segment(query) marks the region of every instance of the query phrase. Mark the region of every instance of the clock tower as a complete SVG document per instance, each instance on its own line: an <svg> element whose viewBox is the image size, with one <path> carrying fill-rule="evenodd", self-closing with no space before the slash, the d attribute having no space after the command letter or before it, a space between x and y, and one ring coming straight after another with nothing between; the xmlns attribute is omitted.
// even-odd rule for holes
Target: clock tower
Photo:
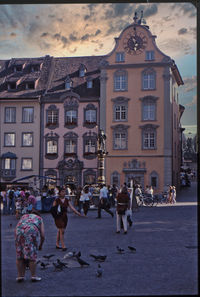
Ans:
<svg viewBox="0 0 200 297"><path fill-rule="evenodd" d="M178 162L178 141L173 142L175 139L172 134L174 125L170 119L180 119L178 112L178 104L172 98L176 85L184 84L173 60L158 48L155 41L156 36L152 34L143 17L143 11L139 19L136 12L133 19L133 23L126 27L121 33L118 38L115 38L116 43L114 48L105 58L101 65L101 70L100 129L103 129L107 137L106 148L108 154L105 161L105 170L106 180L108 184L116 184L119 186L125 182L128 184L140 183L143 188L147 185L153 186L155 194L166 190L166 184L177 184L178 176L177 169L179 165L173 165ZM174 147L176 151L176 157L172 160ZM173 176L177 177L177 180L173 181ZM172 108L172 104L177 106Z"/></svg>

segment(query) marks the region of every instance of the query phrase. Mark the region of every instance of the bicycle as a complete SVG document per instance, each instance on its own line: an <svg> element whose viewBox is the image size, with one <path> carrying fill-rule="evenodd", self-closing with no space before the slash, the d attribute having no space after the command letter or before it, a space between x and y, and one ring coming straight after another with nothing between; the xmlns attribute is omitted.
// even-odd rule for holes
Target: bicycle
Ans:
<svg viewBox="0 0 200 297"><path fill-rule="evenodd" d="M139 207L144 206L152 207L154 203L153 197L151 196L149 196L142 194L140 195L139 195L137 200L138 200L137 202Z"/></svg>

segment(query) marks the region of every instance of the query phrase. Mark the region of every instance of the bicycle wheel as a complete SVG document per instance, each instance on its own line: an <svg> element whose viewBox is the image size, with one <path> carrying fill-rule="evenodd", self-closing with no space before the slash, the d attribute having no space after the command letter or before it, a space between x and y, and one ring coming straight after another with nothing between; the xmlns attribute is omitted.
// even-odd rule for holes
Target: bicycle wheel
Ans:
<svg viewBox="0 0 200 297"><path fill-rule="evenodd" d="M146 198L144 198L143 201L145 206L147 206L152 207L153 205L153 199L148 197Z"/></svg>

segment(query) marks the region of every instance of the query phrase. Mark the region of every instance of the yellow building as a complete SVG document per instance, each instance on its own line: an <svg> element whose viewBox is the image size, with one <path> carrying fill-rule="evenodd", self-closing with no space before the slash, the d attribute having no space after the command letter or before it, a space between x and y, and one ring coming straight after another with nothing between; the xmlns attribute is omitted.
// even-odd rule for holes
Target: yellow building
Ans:
<svg viewBox="0 0 200 297"><path fill-rule="evenodd" d="M151 34L148 26L142 24L141 19L139 21L135 13L134 22L123 30L118 38L115 39L116 43L114 48L101 64L101 79L100 116L100 128L104 130L107 136L107 149L108 153L105 163L106 180L107 184L116 184L119 186L125 182L131 184L136 183L140 183L143 188L147 185L152 185L156 193L165 190L169 184L178 186L181 149L180 141L181 137L181 128L180 119L185 107L179 105L178 98L177 87L183 84L183 82L175 62L158 48L155 42L156 36Z"/></svg>

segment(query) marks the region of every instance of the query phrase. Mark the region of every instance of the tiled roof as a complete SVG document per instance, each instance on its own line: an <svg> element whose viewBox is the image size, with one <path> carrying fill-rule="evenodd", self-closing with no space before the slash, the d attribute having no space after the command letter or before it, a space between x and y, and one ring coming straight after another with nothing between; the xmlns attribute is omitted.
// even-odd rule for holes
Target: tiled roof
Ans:
<svg viewBox="0 0 200 297"><path fill-rule="evenodd" d="M49 71L51 63L51 56L44 56L46 57L34 58L13 59L9 60L0 60L0 98L8 98L25 97L23 96L32 97L39 96L43 94L46 88L48 80L49 75ZM7 83L16 82L17 84L17 89L11 91L7 89ZM37 81L34 89L25 89L25 82L34 82ZM18 66L22 64L22 70L14 72L14 66ZM40 65L40 68L36 71L33 72L31 68L34 65Z"/></svg>
<svg viewBox="0 0 200 297"><path fill-rule="evenodd" d="M10 60L0 60L0 98L15 98L28 96L28 98L43 95L45 94L45 98L54 98L54 95L59 96L67 92L65 85L66 79L69 78L73 82L72 91L79 94L81 98L90 100L100 97L100 84L99 80L100 72L100 63L104 58L106 56L96 56L74 57L56 57L44 56L46 57L34 58L14 58ZM25 82L35 82L35 89L25 89ZM7 84L9 83L16 82L17 89L7 90ZM79 77L79 70L82 66L86 70L84 77ZM87 88L87 80L92 79L93 84L93 88ZM35 71L32 71L31 66L40 64L40 68ZM22 69L21 71L14 71L15 67L21 65Z"/></svg>

